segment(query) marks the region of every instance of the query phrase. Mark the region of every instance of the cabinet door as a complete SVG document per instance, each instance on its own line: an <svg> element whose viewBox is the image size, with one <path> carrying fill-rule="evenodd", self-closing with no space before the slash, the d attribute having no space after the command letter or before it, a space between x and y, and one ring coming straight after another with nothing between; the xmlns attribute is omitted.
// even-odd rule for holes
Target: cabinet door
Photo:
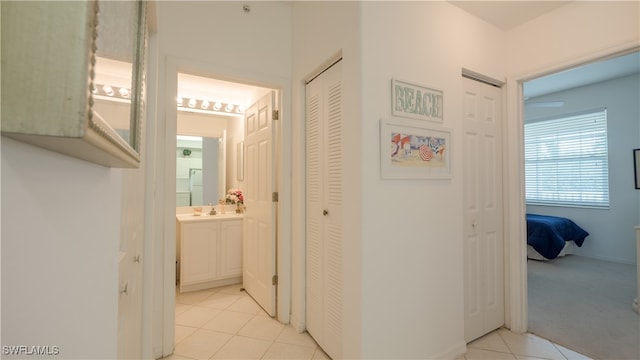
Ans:
<svg viewBox="0 0 640 360"><path fill-rule="evenodd" d="M218 262L217 257L219 238L219 221L202 221L204 222L188 223L182 224L181 249L181 269L180 273L182 285L215 279L218 275Z"/></svg>
<svg viewBox="0 0 640 360"><path fill-rule="evenodd" d="M242 275L242 220L233 220L229 221L221 221L220 254L220 277L229 277Z"/></svg>

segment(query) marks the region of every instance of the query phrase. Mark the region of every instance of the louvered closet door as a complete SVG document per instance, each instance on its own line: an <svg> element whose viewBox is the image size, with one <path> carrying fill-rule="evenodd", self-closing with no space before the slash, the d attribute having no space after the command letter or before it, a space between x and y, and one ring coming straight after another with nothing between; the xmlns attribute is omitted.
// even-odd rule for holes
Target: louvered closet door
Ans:
<svg viewBox="0 0 640 360"><path fill-rule="evenodd" d="M307 264L306 280L307 284L307 330L328 355L334 358L340 358L342 354L342 243L343 155L341 62L338 62L308 84L306 88L307 148L306 166L307 228L306 234L307 246L306 260Z"/></svg>

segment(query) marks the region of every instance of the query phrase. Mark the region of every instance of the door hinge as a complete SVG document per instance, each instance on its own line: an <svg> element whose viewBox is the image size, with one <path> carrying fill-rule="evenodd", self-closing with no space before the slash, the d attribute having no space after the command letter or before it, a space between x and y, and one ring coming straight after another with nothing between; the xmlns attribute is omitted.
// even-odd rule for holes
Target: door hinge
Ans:
<svg viewBox="0 0 640 360"><path fill-rule="evenodd" d="M279 120L279 110L272 110L272 120Z"/></svg>
<svg viewBox="0 0 640 360"><path fill-rule="evenodd" d="M278 275L273 275L272 278L272 285L278 285Z"/></svg>
<svg viewBox="0 0 640 360"><path fill-rule="evenodd" d="M278 192L273 192L272 195L272 202L278 202Z"/></svg>

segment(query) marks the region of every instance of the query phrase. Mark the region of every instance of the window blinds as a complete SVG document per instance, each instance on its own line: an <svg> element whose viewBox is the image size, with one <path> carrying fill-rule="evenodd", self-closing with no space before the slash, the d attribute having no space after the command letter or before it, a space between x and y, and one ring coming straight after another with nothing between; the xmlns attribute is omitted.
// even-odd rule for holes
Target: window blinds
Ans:
<svg viewBox="0 0 640 360"><path fill-rule="evenodd" d="M607 118L606 109L599 109L594 111L533 122L525 124L525 153L526 197L527 203L536 204L576 206L609 207L608 160L607 129Z"/></svg>

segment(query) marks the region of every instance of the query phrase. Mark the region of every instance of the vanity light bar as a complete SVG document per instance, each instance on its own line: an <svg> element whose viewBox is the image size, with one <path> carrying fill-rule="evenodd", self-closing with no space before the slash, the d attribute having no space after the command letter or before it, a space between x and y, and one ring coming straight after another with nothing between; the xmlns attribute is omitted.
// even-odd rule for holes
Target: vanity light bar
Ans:
<svg viewBox="0 0 640 360"><path fill-rule="evenodd" d="M186 99L181 96L176 98L177 109L195 112L209 113L213 113L221 115L242 116L246 110L246 106L203 99L190 98ZM131 93L129 88L123 87L119 87L106 84L94 84L91 90L93 95L98 99L120 102L130 102Z"/></svg>
<svg viewBox="0 0 640 360"><path fill-rule="evenodd" d="M224 103L217 101L212 101L205 99L189 98L185 107L185 99L180 96L177 99L177 105L179 110L186 110L191 111L200 109L204 111L211 111L221 113L228 113L233 115L242 114L246 111L246 107L242 105L238 105L230 103Z"/></svg>
<svg viewBox="0 0 640 360"><path fill-rule="evenodd" d="M124 103L130 103L130 89L125 87L121 87L113 86L106 84L93 84L91 91L94 97L99 99L112 101Z"/></svg>

